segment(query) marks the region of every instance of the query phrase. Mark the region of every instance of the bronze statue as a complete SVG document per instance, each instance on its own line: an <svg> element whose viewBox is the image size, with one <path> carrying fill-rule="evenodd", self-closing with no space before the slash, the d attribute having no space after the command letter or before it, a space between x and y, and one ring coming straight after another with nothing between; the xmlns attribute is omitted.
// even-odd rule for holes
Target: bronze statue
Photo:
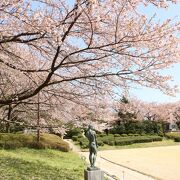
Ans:
<svg viewBox="0 0 180 180"><path fill-rule="evenodd" d="M87 137L89 141L89 156L90 166L92 166L88 169L92 170L97 169L95 166L95 164L97 153L98 144L97 146L96 134L95 131L94 131L92 126L90 124L85 134L86 138Z"/></svg>

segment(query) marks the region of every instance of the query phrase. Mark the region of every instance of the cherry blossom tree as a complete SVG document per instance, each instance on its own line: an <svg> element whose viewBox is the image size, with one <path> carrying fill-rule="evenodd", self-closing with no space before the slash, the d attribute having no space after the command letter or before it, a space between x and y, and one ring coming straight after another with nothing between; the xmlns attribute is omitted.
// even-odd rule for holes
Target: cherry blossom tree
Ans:
<svg viewBox="0 0 180 180"><path fill-rule="evenodd" d="M1 62L1 92L0 105L6 105L24 100L34 96L43 89L54 93L54 89L63 89L59 93L62 97L81 96L86 96L103 89L110 91L112 86L119 86L123 85L123 81L130 81L144 85L158 88L166 92L170 92L169 86L165 82L170 78L167 76L162 76L157 71L165 68L173 63L177 62L178 48L177 44L178 40L175 34L179 26L178 22L173 25L170 19L161 24L148 19L137 12L137 6L141 3L147 3L147 1L117 1L112 0L102 1L77 1L72 7L64 0L50 1L46 0L42 1L15 1L1 1L1 22L0 26L1 38L1 52L0 56ZM161 2L153 0L149 2L155 5L166 6Z"/></svg>
<svg viewBox="0 0 180 180"><path fill-rule="evenodd" d="M124 101L124 97L123 97L120 102L114 102L113 107L113 109L117 112L121 111L122 112L128 112L134 114L135 114L137 120L141 120L158 121L160 120L165 121L172 123L174 121L175 121L177 115L177 120L178 118L179 102L171 103L163 103L145 102L143 101L133 97L134 98L125 98L126 101Z"/></svg>
<svg viewBox="0 0 180 180"><path fill-rule="evenodd" d="M58 111L67 116L77 104L88 107L94 101L94 97L98 97L113 96L114 89L117 87L123 88L125 83L135 83L145 86L157 88L166 93L171 94L175 92L176 88L168 86L167 82L170 78L170 76L161 75L161 70L170 66L174 63L178 63L179 51L177 34L179 27L179 23L176 23L169 19L162 23L158 23L152 18L147 20L146 16L138 12L138 7L142 4L146 5L150 3L161 8L166 8L168 4L164 1L152 0L149 1L145 0L109 0L105 1L91 0L78 0L71 3L65 0L34 0L30 1L16 0L2 0L0 3L0 100L0 106L12 107L17 105L30 107L30 103L35 104L38 93L43 93L43 102L51 98L49 112L56 112Z"/></svg>

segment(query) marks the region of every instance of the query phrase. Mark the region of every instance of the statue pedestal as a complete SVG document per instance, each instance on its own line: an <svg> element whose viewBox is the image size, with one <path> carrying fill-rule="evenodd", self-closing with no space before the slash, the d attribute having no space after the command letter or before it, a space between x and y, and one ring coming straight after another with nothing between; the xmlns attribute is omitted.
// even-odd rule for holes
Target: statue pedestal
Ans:
<svg viewBox="0 0 180 180"><path fill-rule="evenodd" d="M84 180L104 180L104 172L98 168L94 168L88 167L87 170L84 170Z"/></svg>

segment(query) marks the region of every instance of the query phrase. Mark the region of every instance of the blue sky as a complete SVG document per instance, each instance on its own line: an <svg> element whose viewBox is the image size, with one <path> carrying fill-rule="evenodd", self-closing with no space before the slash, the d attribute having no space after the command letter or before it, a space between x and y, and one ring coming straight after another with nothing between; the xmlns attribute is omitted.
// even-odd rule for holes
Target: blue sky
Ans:
<svg viewBox="0 0 180 180"><path fill-rule="evenodd" d="M130 96L134 97L134 96L144 101L151 102L155 102L162 103L171 102L180 101L180 93L177 93L175 97L170 96L163 94L160 90L143 87L139 87L135 86L137 87L131 89L130 92ZM156 17L157 21L163 21L167 19L172 18L175 20L173 21L180 21L180 3L176 4L172 4L166 9L159 8L161 9L159 9L152 5L149 5L149 6L145 8L142 6L139 8L140 12L141 12L146 15L150 18L156 13ZM173 77L173 82L170 82L170 84L177 85L179 86L179 92L180 90L180 63L175 65L169 69L165 70L164 72ZM69 3L72 4L74 3L74 0L68 0Z"/></svg>
<svg viewBox="0 0 180 180"><path fill-rule="evenodd" d="M175 97L173 97L163 94L161 91L154 89L142 87L137 87L130 90L130 96L134 96L138 98L139 99L149 102L160 102L158 103L171 102L180 101L180 93L177 93ZM162 21L163 21L169 18L174 18L174 21L180 21L180 3L178 4L170 5L168 9L160 9L156 8L153 6L148 6L147 8L141 7L140 6L140 11L145 14L149 17L152 17L156 12L156 19ZM178 85L180 91L180 63L178 64L174 64L173 67L170 68L164 71L164 73L166 73L172 76L173 78L173 82L170 82L170 84Z"/></svg>

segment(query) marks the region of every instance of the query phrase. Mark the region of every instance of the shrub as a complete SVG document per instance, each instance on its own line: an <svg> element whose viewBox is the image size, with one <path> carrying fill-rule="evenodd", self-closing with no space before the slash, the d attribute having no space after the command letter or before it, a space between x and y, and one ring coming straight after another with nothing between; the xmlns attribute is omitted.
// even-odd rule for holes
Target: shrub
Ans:
<svg viewBox="0 0 180 180"><path fill-rule="evenodd" d="M180 142L180 137L175 137L174 140L176 142Z"/></svg>
<svg viewBox="0 0 180 180"><path fill-rule="evenodd" d="M28 146L29 148L40 149L45 149L49 147L47 145L42 143L43 142L32 141L34 142L29 143Z"/></svg>
<svg viewBox="0 0 180 180"><path fill-rule="evenodd" d="M57 149L62 151L67 152L70 150L69 144L61 139L59 136L52 134L42 134L40 140L40 142L44 144L45 148Z"/></svg>
<svg viewBox="0 0 180 180"><path fill-rule="evenodd" d="M81 138L84 136L81 134L80 134L76 137Z"/></svg>
<svg viewBox="0 0 180 180"><path fill-rule="evenodd" d="M108 141L108 143L107 144L111 146L114 146L115 145L115 141Z"/></svg>
<svg viewBox="0 0 180 180"><path fill-rule="evenodd" d="M3 142L5 143L1 145L4 145L2 147L5 149L14 149L19 148L24 146L19 142L13 141L15 142L11 141L6 141L8 142Z"/></svg>
<svg viewBox="0 0 180 180"><path fill-rule="evenodd" d="M144 137L142 138L138 138L134 139L134 143L142 143L153 142L153 139L152 138Z"/></svg>
<svg viewBox="0 0 180 180"><path fill-rule="evenodd" d="M105 134L101 133L103 134L99 134L98 137L105 137L107 135Z"/></svg>
<svg viewBox="0 0 180 180"><path fill-rule="evenodd" d="M11 149L23 147L27 147L31 148L42 149L48 148L61 150L66 152L70 150L69 144L61 139L60 137L52 134L41 134L40 138L40 142L37 142L36 137L33 135L19 134L5 133L1 133L0 136L0 147L6 149Z"/></svg>
<svg viewBox="0 0 180 180"><path fill-rule="evenodd" d="M134 141L129 139L130 140L127 139L125 140L117 140L116 139L115 144L119 146L125 145L129 145L134 143Z"/></svg>
<svg viewBox="0 0 180 180"><path fill-rule="evenodd" d="M89 140L88 142L87 138L83 137L78 138L77 136L73 136L72 140L77 142L76 143L78 146L79 144L82 149L88 148L89 144Z"/></svg>
<svg viewBox="0 0 180 180"><path fill-rule="evenodd" d="M104 145L103 141L98 141L97 144L98 142L98 146L104 146Z"/></svg>
<svg viewBox="0 0 180 180"><path fill-rule="evenodd" d="M127 137L129 135L125 134L121 134L122 137Z"/></svg>
<svg viewBox="0 0 180 180"><path fill-rule="evenodd" d="M72 140L74 141L78 141L78 136L72 136Z"/></svg>
<svg viewBox="0 0 180 180"><path fill-rule="evenodd" d="M174 139L175 142L180 142L180 133L166 133L165 136L170 139Z"/></svg>
<svg viewBox="0 0 180 180"><path fill-rule="evenodd" d="M105 144L109 144L107 145L112 144L114 144L111 142L114 142L115 137L113 135L110 135L102 137L100 139L100 136L97 140L97 141L101 141Z"/></svg>
<svg viewBox="0 0 180 180"><path fill-rule="evenodd" d="M177 138L180 137L180 133L166 133L165 136L170 139L175 139L177 136Z"/></svg>
<svg viewBox="0 0 180 180"><path fill-rule="evenodd" d="M73 136L77 136L82 134L82 130L79 128L73 127L67 131L65 137L66 138L72 138Z"/></svg>
<svg viewBox="0 0 180 180"><path fill-rule="evenodd" d="M135 137L131 137L117 138L115 141L115 145L119 145L120 146L125 145L129 145L135 143L144 143L156 141L162 141L162 137L156 136L151 137L145 136L133 136Z"/></svg>
<svg viewBox="0 0 180 180"><path fill-rule="evenodd" d="M83 138L79 140L79 143L82 149L88 148L89 144L89 142L84 138Z"/></svg>
<svg viewBox="0 0 180 180"><path fill-rule="evenodd" d="M120 137L120 134L114 134L114 137Z"/></svg>
<svg viewBox="0 0 180 180"><path fill-rule="evenodd" d="M162 141L162 137L158 136L141 136L138 134L131 134L131 136L127 136L127 134L124 134L120 136L119 134L111 134L103 136L98 135L97 140L97 142L99 146L103 146L105 144L112 146L117 145L121 146L124 145L129 145L135 143L143 143L157 141ZM73 140L77 139L76 143L78 143L81 147L82 148L88 148L88 143L89 145L88 139L83 137L79 138L76 136L72 138L74 139Z"/></svg>
<svg viewBox="0 0 180 180"><path fill-rule="evenodd" d="M107 138L102 140L104 144L106 144L112 146L115 144L114 139L109 138L111 139L109 139Z"/></svg>
<svg viewBox="0 0 180 180"><path fill-rule="evenodd" d="M163 138L159 136L153 136L151 137L150 135L149 139L150 138L154 141L162 141Z"/></svg>
<svg viewBox="0 0 180 180"><path fill-rule="evenodd" d="M109 140L108 139L104 139L103 142L104 144L108 144L109 142Z"/></svg>

